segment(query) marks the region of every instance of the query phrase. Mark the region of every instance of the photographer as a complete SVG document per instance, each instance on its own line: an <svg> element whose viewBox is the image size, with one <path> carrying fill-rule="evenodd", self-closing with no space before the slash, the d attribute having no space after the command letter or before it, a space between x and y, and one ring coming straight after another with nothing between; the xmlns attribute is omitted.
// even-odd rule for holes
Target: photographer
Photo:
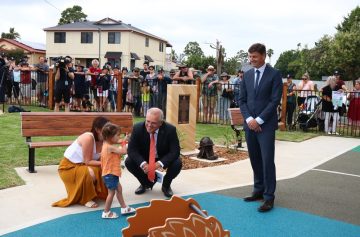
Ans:
<svg viewBox="0 0 360 237"><path fill-rule="evenodd" d="M69 112L70 110L69 106L70 98L70 90L72 83L73 78L74 80L74 75L73 68L69 65L71 65L72 58L68 56L64 57L60 57L57 59L56 68L57 66L55 77L55 111L59 113L59 108L61 100L64 99L65 107L65 112Z"/></svg>
<svg viewBox="0 0 360 237"><path fill-rule="evenodd" d="M6 59L5 54L1 52L0 55L0 103L4 103L5 101L5 83L6 79L7 69L6 64L8 63L4 60Z"/></svg>

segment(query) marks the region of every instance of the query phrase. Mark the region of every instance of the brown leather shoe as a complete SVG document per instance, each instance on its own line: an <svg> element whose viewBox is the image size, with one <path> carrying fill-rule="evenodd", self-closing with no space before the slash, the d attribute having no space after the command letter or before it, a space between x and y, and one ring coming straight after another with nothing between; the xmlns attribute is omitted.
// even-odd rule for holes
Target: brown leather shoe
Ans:
<svg viewBox="0 0 360 237"><path fill-rule="evenodd" d="M258 209L259 212L267 212L271 210L272 209L273 209L274 204L274 200L266 200Z"/></svg>
<svg viewBox="0 0 360 237"><path fill-rule="evenodd" d="M263 200L263 194L259 193L253 193L252 195L244 198L243 200L246 202L250 202L254 201Z"/></svg>

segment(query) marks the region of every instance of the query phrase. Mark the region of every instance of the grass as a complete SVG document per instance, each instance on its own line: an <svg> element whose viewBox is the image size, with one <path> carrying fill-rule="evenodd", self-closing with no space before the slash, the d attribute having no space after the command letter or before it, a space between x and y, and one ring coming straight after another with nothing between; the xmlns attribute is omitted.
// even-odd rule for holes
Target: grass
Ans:
<svg viewBox="0 0 360 237"><path fill-rule="evenodd" d="M17 174L14 169L16 167L27 167L28 163L28 148L25 142L25 138L21 136L20 125L20 113L6 113L0 116L0 189L3 189L24 184L24 182ZM232 130L229 125L215 125L197 124L196 133L196 141L200 141L201 138L207 136L213 140L215 144L225 145L232 141L235 145L235 134ZM46 148L36 149L36 160L36 166L47 165L53 165L58 164L62 157L66 147L62 147L58 148ZM302 141L318 135L317 134L298 132L277 132L275 137L279 140L290 141ZM35 138L34 141L41 140L67 140L75 139L75 137L57 137L55 138ZM25 110L29 110L33 112L49 112L48 109L37 107L24 107ZM144 121L144 118L134 118L135 122ZM7 107L5 107L5 111L7 111Z"/></svg>

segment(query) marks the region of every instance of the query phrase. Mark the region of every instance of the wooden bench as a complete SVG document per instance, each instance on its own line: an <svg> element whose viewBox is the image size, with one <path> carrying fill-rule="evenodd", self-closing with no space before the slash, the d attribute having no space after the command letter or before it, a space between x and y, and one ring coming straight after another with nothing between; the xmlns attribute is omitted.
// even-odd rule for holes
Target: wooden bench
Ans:
<svg viewBox="0 0 360 237"><path fill-rule="evenodd" d="M123 112L112 113L94 112L21 112L21 132L23 137L26 137L26 141L29 149L28 162L28 171L31 173L35 173L35 148L59 147L69 146L74 141L73 139L65 141L32 141L32 137L46 137L69 136L77 136L87 131L91 130L93 119L99 116L103 116L107 118L112 122L120 126L122 133L129 133L132 131L133 123L133 117L131 113Z"/></svg>
<svg viewBox="0 0 360 237"><path fill-rule="evenodd" d="M242 138L241 131L243 131L244 118L243 117L240 111L240 108L229 108L228 110L230 118L231 126L231 127L236 134L237 142L238 140L237 148L242 148Z"/></svg>

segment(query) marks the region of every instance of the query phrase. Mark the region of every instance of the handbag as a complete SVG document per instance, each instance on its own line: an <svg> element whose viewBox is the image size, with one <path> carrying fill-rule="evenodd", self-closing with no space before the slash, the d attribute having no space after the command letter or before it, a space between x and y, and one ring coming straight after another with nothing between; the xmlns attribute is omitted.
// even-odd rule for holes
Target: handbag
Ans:
<svg viewBox="0 0 360 237"><path fill-rule="evenodd" d="M234 98L234 96L233 91L227 91L226 88L224 88L222 93L222 97L227 98L230 100L233 100Z"/></svg>

